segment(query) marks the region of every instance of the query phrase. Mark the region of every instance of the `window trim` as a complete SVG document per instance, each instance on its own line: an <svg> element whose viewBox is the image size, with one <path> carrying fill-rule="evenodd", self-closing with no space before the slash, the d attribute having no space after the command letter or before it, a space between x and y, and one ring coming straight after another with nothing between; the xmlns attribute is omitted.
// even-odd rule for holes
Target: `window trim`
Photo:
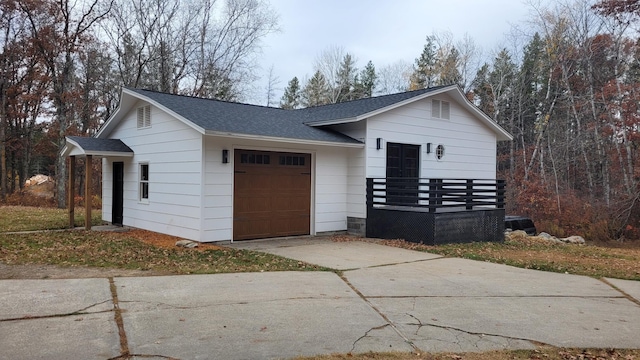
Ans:
<svg viewBox="0 0 640 360"><path fill-rule="evenodd" d="M138 199L140 203L149 204L149 195L150 169L149 162L139 162L138 169ZM147 178L143 180L143 173L144 175L143 169L146 165L146 172ZM146 195L146 197L143 196Z"/></svg>

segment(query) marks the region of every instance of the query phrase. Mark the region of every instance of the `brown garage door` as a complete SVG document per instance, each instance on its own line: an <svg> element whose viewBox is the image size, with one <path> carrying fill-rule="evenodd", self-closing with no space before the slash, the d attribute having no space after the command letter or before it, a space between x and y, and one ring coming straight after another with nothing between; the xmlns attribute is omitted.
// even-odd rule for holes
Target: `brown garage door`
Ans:
<svg viewBox="0 0 640 360"><path fill-rule="evenodd" d="M310 233L311 181L311 161L309 154L270 152L243 150L236 150L234 160L235 167L234 182L234 219L233 224L234 240L241 240L295 235L305 235Z"/></svg>

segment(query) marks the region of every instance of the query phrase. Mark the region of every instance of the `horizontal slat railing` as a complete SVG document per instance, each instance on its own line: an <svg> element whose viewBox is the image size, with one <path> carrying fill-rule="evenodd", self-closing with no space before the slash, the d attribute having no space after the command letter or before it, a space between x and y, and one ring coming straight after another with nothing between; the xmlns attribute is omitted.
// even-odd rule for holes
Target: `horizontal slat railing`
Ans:
<svg viewBox="0 0 640 360"><path fill-rule="evenodd" d="M468 210L493 208L504 209L505 191L505 181L489 179L436 179L414 178L367 178L367 207L383 207L394 206L424 208L431 212L436 212L440 209L453 210L457 208Z"/></svg>

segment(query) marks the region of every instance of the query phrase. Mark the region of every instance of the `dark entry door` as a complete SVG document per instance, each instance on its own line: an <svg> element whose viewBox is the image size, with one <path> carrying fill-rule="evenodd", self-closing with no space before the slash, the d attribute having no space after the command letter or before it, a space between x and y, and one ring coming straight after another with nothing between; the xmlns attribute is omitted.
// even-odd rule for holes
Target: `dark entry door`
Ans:
<svg viewBox="0 0 640 360"><path fill-rule="evenodd" d="M386 169L387 185L387 202L399 204L414 204L418 202L419 154L420 156L420 146L416 145L396 143L387 143L387 165Z"/></svg>
<svg viewBox="0 0 640 360"><path fill-rule="evenodd" d="M113 162L113 189L112 220L112 224L119 225L123 225L123 200L124 166L123 162Z"/></svg>

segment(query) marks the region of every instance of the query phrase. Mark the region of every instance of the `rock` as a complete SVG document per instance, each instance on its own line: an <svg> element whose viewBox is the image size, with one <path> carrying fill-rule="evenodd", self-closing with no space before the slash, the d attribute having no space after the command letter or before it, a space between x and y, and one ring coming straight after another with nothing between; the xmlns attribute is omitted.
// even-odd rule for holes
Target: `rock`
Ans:
<svg viewBox="0 0 640 360"><path fill-rule="evenodd" d="M542 232L538 234L538 237L545 239L551 240L551 239L555 238L555 237L545 232Z"/></svg>
<svg viewBox="0 0 640 360"><path fill-rule="evenodd" d="M585 244L585 242L584 238L580 236L579 236L576 235L565 238L558 239L561 241L565 243L576 244Z"/></svg>
<svg viewBox="0 0 640 360"><path fill-rule="evenodd" d="M513 231L505 232L505 240L506 240L516 241L525 239L529 236L524 231L520 230L515 230L517 231Z"/></svg>
<svg viewBox="0 0 640 360"><path fill-rule="evenodd" d="M198 243L194 241L188 240L178 240L175 245L179 247L188 248L193 248L198 247Z"/></svg>

